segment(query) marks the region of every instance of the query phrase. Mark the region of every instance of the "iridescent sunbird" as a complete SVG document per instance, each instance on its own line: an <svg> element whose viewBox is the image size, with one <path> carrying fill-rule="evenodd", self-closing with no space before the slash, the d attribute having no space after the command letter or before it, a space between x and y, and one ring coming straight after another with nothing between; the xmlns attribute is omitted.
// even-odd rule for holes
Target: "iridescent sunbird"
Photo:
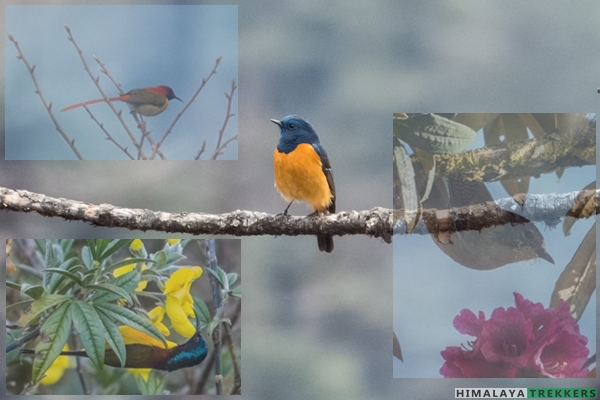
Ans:
<svg viewBox="0 0 600 400"><path fill-rule="evenodd" d="M120 368L148 368L169 371L174 371L179 369L197 365L205 359L208 351L206 344L199 331L186 342L170 349L166 349L139 343L126 345L126 361L123 367L119 359L112 349L108 348L105 351L104 365ZM66 356L76 356L89 357L85 351L64 351L59 354ZM34 350L28 349L23 349L19 352L23 354L35 354Z"/></svg>

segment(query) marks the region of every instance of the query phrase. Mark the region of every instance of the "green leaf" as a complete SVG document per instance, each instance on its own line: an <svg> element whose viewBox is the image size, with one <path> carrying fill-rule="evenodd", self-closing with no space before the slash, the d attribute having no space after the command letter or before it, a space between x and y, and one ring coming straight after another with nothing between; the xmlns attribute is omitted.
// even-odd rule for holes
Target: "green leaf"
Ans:
<svg viewBox="0 0 600 400"><path fill-rule="evenodd" d="M28 265L20 263L16 263L17 267L21 270L25 271L34 277L40 280L44 279L43 278L43 273L40 271Z"/></svg>
<svg viewBox="0 0 600 400"><path fill-rule="evenodd" d="M219 267L217 267L217 271L219 275L219 280L221 283L222 290L223 289L227 291L229 290L229 284L226 272L222 269Z"/></svg>
<svg viewBox="0 0 600 400"><path fill-rule="evenodd" d="M476 136L476 132L469 127L435 114L423 114L410 117L406 119L393 118L393 132L394 136L408 143L411 147L415 147L436 154L441 154L458 153L464 150L467 146L473 142Z"/></svg>
<svg viewBox="0 0 600 400"><path fill-rule="evenodd" d="M31 308L27 313L22 315L19 319L19 326L27 326L30 322L36 318L42 313L48 310L61 304L70 300L70 298L66 296L53 294L48 294L36 300L31 304Z"/></svg>
<svg viewBox="0 0 600 400"><path fill-rule="evenodd" d="M167 259L167 257L164 251L162 250L159 251L152 255L152 259L156 262L156 266L159 270L165 267Z"/></svg>
<svg viewBox="0 0 600 400"><path fill-rule="evenodd" d="M62 250L59 245L55 247L52 240L43 240L44 248L43 254L44 258L44 265L48 268L58 268L62 263L62 254L59 253L63 251ZM50 293L54 292L59 281L62 278L58 275L46 274L45 273L43 283L44 285ZM58 249L59 254L55 253Z"/></svg>
<svg viewBox="0 0 600 400"><path fill-rule="evenodd" d="M223 277L218 271L220 268L217 267L217 271L215 271L210 268L208 268L204 269L204 270L209 272L216 280L220 287L223 288L224 286L223 280L222 282Z"/></svg>
<svg viewBox="0 0 600 400"><path fill-rule="evenodd" d="M82 301L74 301L70 308L75 329L79 333L81 341L90 360L95 366L99 370L103 369L105 352L106 332L98 314L92 305Z"/></svg>
<svg viewBox="0 0 600 400"><path fill-rule="evenodd" d="M159 395L164 394L164 388L166 380L166 377L161 379L155 371L156 370L151 370L146 381L141 375L136 375L136 383L139 390L142 395Z"/></svg>
<svg viewBox="0 0 600 400"><path fill-rule="evenodd" d="M94 266L94 256L92 251L89 246L84 246L81 251L81 258L84 264L87 269L92 269Z"/></svg>
<svg viewBox="0 0 600 400"><path fill-rule="evenodd" d="M241 285L239 285L229 292L231 296L241 298Z"/></svg>
<svg viewBox="0 0 600 400"><path fill-rule="evenodd" d="M112 285L113 285L121 289L127 293L133 293L139 283L141 276L140 272L136 269L135 269L127 273L116 278L112 281ZM122 298L128 298L130 302L131 300L130 296L125 297L117 294L112 294L105 291L99 292L94 296L94 301L98 301L107 302Z"/></svg>
<svg viewBox="0 0 600 400"><path fill-rule="evenodd" d="M105 260L122 248L124 246L128 244L133 240L129 239L116 239L114 240L108 240L105 244L99 257L98 256L98 261L101 262Z"/></svg>
<svg viewBox="0 0 600 400"><path fill-rule="evenodd" d="M46 289L49 293L55 293L67 277L61 274L46 274L46 271L51 270L67 271L72 274L71 270L73 266L77 264L78 260L76 258L72 258L62 263L56 268L52 266L48 265L47 268L42 271L44 274L44 285ZM80 284L80 282L77 283Z"/></svg>
<svg viewBox="0 0 600 400"><path fill-rule="evenodd" d="M230 287L236 282L238 277L237 273L227 273L227 279L229 288Z"/></svg>
<svg viewBox="0 0 600 400"><path fill-rule="evenodd" d="M210 313L208 308L205 302L201 299L197 297L193 296L194 306L194 310L196 315L200 322L200 326L204 326L208 325L211 319Z"/></svg>
<svg viewBox="0 0 600 400"><path fill-rule="evenodd" d="M31 305L29 304L32 304L34 300L32 299L27 299L25 300L12 303L11 304L6 306L6 310L7 314L14 311L15 310L20 310L25 309Z"/></svg>
<svg viewBox="0 0 600 400"><path fill-rule="evenodd" d="M35 286L24 283L22 286L21 293L25 294L34 299L38 299L44 295L46 290L42 287L44 286L36 285Z"/></svg>
<svg viewBox="0 0 600 400"><path fill-rule="evenodd" d="M132 302L131 298L128 291L124 290L124 289L113 284L105 283L101 284L88 285L87 289L92 289L101 292L116 294L116 298L124 298L127 302L131 304Z"/></svg>
<svg viewBox="0 0 600 400"><path fill-rule="evenodd" d="M87 242L87 246L91 255L91 260L96 259L99 252L97 249L98 241L93 239L88 239Z"/></svg>
<svg viewBox="0 0 600 400"><path fill-rule="evenodd" d="M126 349L124 341L122 336L117 326L103 311L97 312L97 313L107 333L106 338L109 345L115 353L119 359L123 367L126 361Z"/></svg>
<svg viewBox="0 0 600 400"><path fill-rule="evenodd" d="M59 241L63 254L68 254L74 242L74 239L63 239Z"/></svg>
<svg viewBox="0 0 600 400"><path fill-rule="evenodd" d="M18 284L14 282L10 281L6 281L6 284L7 288L11 288L20 292L21 292L21 285Z"/></svg>
<svg viewBox="0 0 600 400"><path fill-rule="evenodd" d="M76 275L62 269L58 268L46 268L43 272L61 275L75 282L82 287L84 287L84 285L80 278Z"/></svg>
<svg viewBox="0 0 600 400"><path fill-rule="evenodd" d="M164 337L157 328L153 325L151 321L146 318L141 316L126 308L123 308L111 303L99 302L100 303L94 302L94 305L97 311L105 313L111 320L117 320L124 324L149 335L159 340L166 345L166 342Z"/></svg>
<svg viewBox="0 0 600 400"><path fill-rule="evenodd" d="M39 342L35 349L36 355L33 360L32 375L32 381L36 384L41 380L45 373L59 355L67 341L71 327L72 322L70 310L71 302L67 301L56 308L46 319L41 328L40 333L43 340Z"/></svg>

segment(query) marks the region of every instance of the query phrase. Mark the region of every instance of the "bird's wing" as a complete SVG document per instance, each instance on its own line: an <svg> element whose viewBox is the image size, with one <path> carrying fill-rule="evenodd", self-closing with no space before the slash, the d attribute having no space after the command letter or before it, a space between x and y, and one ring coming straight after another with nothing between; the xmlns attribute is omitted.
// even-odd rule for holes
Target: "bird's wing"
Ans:
<svg viewBox="0 0 600 400"><path fill-rule="evenodd" d="M322 164L322 170L327 180L329 188L331 192L332 196L332 202L327 209L330 213L335 213L336 209L336 194L334 181L329 160L327 154L324 149L320 144L312 144L315 150L319 156Z"/></svg>

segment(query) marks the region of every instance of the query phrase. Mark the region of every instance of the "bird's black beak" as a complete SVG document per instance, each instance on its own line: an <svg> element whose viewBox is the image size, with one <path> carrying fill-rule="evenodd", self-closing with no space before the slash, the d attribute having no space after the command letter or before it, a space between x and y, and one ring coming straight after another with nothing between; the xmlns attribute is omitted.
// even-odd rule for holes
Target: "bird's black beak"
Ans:
<svg viewBox="0 0 600 400"><path fill-rule="evenodd" d="M173 99L176 99L182 102L183 102L181 99L175 96L174 95Z"/></svg>
<svg viewBox="0 0 600 400"><path fill-rule="evenodd" d="M551 264L555 264L554 260L553 259L550 255L550 254L546 252L546 251L542 246L540 249L539 247L536 251L537 256L551 263Z"/></svg>
<svg viewBox="0 0 600 400"><path fill-rule="evenodd" d="M270 121L274 123L280 127L281 127L281 122L279 120L271 119Z"/></svg>

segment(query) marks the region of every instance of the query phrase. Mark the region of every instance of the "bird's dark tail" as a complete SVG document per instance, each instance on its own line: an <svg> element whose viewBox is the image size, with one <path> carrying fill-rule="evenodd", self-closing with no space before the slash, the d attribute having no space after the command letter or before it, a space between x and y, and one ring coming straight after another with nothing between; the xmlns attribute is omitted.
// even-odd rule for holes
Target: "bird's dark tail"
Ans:
<svg viewBox="0 0 600 400"><path fill-rule="evenodd" d="M330 253L333 251L334 245L333 240L333 236L325 235L319 235L318 237L317 235L318 246L320 251L324 251Z"/></svg>

